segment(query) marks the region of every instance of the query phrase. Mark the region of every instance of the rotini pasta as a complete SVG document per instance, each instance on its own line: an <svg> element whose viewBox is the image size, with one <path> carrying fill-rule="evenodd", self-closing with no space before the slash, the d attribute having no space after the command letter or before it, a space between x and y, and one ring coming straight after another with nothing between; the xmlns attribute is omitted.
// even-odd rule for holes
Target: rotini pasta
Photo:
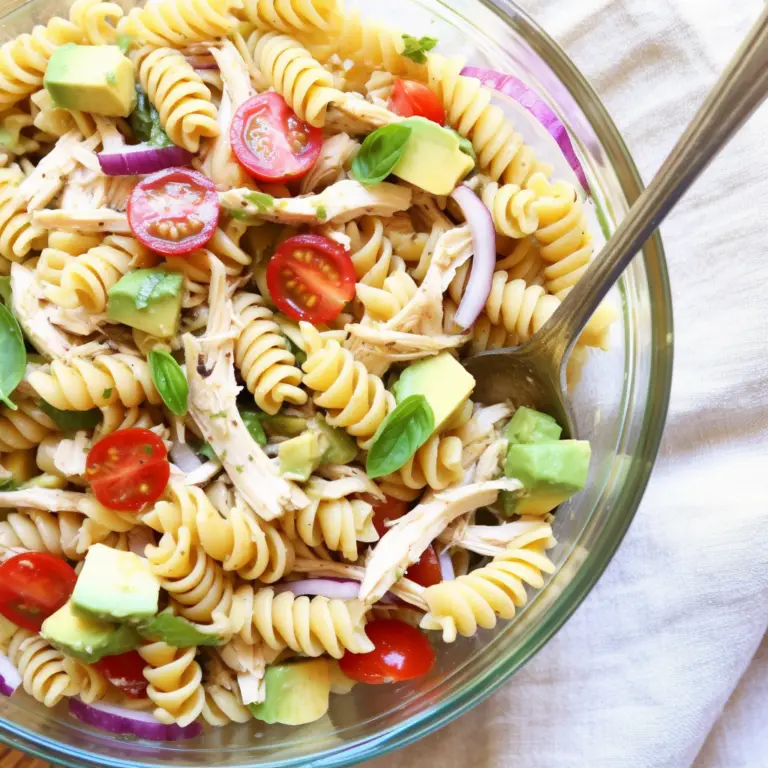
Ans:
<svg viewBox="0 0 768 768"><path fill-rule="evenodd" d="M0 547L21 547L29 551L46 552L73 560L80 560L84 556L77 548L78 535L83 521L83 516L73 512L62 512L55 514L41 510L28 510L24 512L10 512L4 521L0 521Z"/></svg>
<svg viewBox="0 0 768 768"><path fill-rule="evenodd" d="M0 257L10 261L21 262L31 251L43 248L46 238L46 231L32 222L32 217L28 212L18 209L13 199L17 189L24 178L24 173L16 164L6 168L0 169ZM2 271L2 262L0 262L0 271Z"/></svg>
<svg viewBox="0 0 768 768"><path fill-rule="evenodd" d="M16 410L12 409L7 406L0 406L0 453L32 448L40 444L46 436L57 430L56 425L50 417L44 413L34 400L20 397L15 399Z"/></svg>
<svg viewBox="0 0 768 768"><path fill-rule="evenodd" d="M246 722L252 718L250 710L245 706L236 690L229 690L216 683L211 683L203 685L204 693L204 704L201 712L204 720L211 726L220 727L227 725L233 722L240 723Z"/></svg>
<svg viewBox="0 0 768 768"><path fill-rule="evenodd" d="M242 11L247 20L259 29L276 30L287 34L324 32L331 33L340 23L342 10L337 0L244 0Z"/></svg>
<svg viewBox="0 0 768 768"><path fill-rule="evenodd" d="M70 9L70 19L80 29L85 40L92 45L105 45L114 44L117 38L116 24L122 19L124 13L122 7L116 3L99 0L75 0Z"/></svg>
<svg viewBox="0 0 768 768"><path fill-rule="evenodd" d="M479 195L492 215L496 230L499 234L518 239L534 233L538 227L537 197L530 184L522 189L516 184L510 183L501 185L489 179L479 175L471 180L471 185Z"/></svg>

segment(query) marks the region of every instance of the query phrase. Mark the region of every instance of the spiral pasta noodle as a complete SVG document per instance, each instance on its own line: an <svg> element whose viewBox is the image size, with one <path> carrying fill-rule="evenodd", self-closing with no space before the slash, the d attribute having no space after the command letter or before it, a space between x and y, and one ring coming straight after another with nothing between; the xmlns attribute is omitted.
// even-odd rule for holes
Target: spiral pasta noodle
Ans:
<svg viewBox="0 0 768 768"><path fill-rule="evenodd" d="M23 629L17 629L10 639L7 655L21 676L24 690L45 706L53 707L64 697L77 695L80 691L77 680L70 675L66 668L64 655L39 636Z"/></svg>
<svg viewBox="0 0 768 768"><path fill-rule="evenodd" d="M537 209L537 195L528 185L522 189L516 184L511 183L500 185L496 182L489 179L478 176L471 185L477 191L483 202L492 214L495 228L499 234L518 239L535 232L539 223Z"/></svg>
<svg viewBox="0 0 768 768"><path fill-rule="evenodd" d="M242 702L241 698L235 690L229 690L216 683L210 683L203 686L205 700L201 713L204 720L210 725L216 727L222 727L233 722L242 723L246 722L252 718L251 712Z"/></svg>
<svg viewBox="0 0 768 768"><path fill-rule="evenodd" d="M231 12L241 4L235 0L156 0L142 8L134 8L119 23L117 28L119 33L127 34L139 41L157 46L183 47L190 44L208 41L225 36L237 27L237 20Z"/></svg>
<svg viewBox="0 0 768 768"><path fill-rule="evenodd" d="M158 257L132 237L117 235L110 235L99 244L76 258L62 259L63 264L57 286L49 286L46 291L47 298L57 305L71 309L82 305L89 313L99 313L105 311L109 291L122 277L135 268L150 267L158 263ZM48 264L52 254L46 254ZM45 251L51 251L50 247Z"/></svg>
<svg viewBox="0 0 768 768"><path fill-rule="evenodd" d="M4 521L0 521L0 547L18 547L37 552L45 552L72 560L80 560L84 555L78 551L77 544L78 535L83 519L82 515L72 512L61 512L57 514L41 510L27 510L23 512L10 512Z"/></svg>
<svg viewBox="0 0 768 768"><path fill-rule="evenodd" d="M288 34L303 33L332 32L339 24L342 12L338 0L244 0L242 12L246 19L259 29L277 31Z"/></svg>
<svg viewBox="0 0 768 768"><path fill-rule="evenodd" d="M10 261L20 262L33 250L37 250L44 247L47 231L32 223L32 216L24 210L18 210L13 198L17 188L24 178L24 173L16 164L8 168L0 169L0 256Z"/></svg>
<svg viewBox="0 0 768 768"><path fill-rule="evenodd" d="M369 439L393 407L393 398L386 390L380 377L368 373L364 365L355 361L350 352L342 348L337 340L325 337L311 324L303 322L299 325L305 341L307 359L302 366L305 386L317 393L314 397L315 404L328 410L328 423L345 429L360 442Z"/></svg>
<svg viewBox="0 0 768 768"><path fill-rule="evenodd" d="M53 17L45 26L39 25L34 27L31 33L22 34L0 46L0 109L11 106L41 88L48 61L57 47L66 43L81 43L83 38L82 32L75 24L58 17Z"/></svg>
<svg viewBox="0 0 768 768"><path fill-rule="evenodd" d="M152 48L148 46L138 51L135 56L138 77L151 102L158 111L163 128L174 143L192 152L198 152L202 137L211 138L219 136L219 126L217 120L217 110L211 100L210 91L199 76L181 53L171 48Z"/></svg>
<svg viewBox="0 0 768 768"><path fill-rule="evenodd" d="M446 122L471 141L477 155L478 167L495 181L522 186L537 169L537 162L534 151L525 144L521 135L516 132L500 107L491 104L491 91L475 79L460 75L463 64L463 59L447 59L437 54L428 54L429 87L440 99L446 111Z"/></svg>
<svg viewBox="0 0 768 768"><path fill-rule="evenodd" d="M0 453L4 453L32 448L38 445L51 433L57 431L57 426L49 416L43 412L33 399L19 397L15 399L16 411L6 406L0 406Z"/></svg>
<svg viewBox="0 0 768 768"><path fill-rule="evenodd" d="M403 268L388 275L379 289L364 283L358 283L356 287L356 294L364 308L365 314L373 320L381 322L386 322L396 315L414 296L418 290L418 286L411 276Z"/></svg>
<svg viewBox="0 0 768 768"><path fill-rule="evenodd" d="M254 60L271 85L286 101L296 113L298 117L313 126L320 127L324 125L328 106L343 95L333 85L333 76L318 63L300 43L288 36L270 31L259 38L254 50Z"/></svg>
<svg viewBox="0 0 768 768"><path fill-rule="evenodd" d="M302 375L272 313L258 293L238 292L233 299L233 306L242 328L235 344L235 364L240 371L248 391L252 393L259 408L269 414L276 414L284 402L301 405L307 401L307 393L300 388Z"/></svg>
<svg viewBox="0 0 768 768"><path fill-rule="evenodd" d="M200 666L195 660L195 647L183 649L175 648L163 642L155 642L138 647L138 653L147 664L144 670L144 676L148 683L147 696L155 706L154 716L162 723L184 726L194 721L202 711L206 700L202 684L202 671Z"/></svg>
<svg viewBox="0 0 768 768"><path fill-rule="evenodd" d="M101 408L102 420L94 431L94 442L104 436L122 429L137 428L150 429L162 421L159 415L143 407L126 407L118 402Z"/></svg>
<svg viewBox="0 0 768 768"><path fill-rule="evenodd" d="M52 137L60 137L74 129L80 130L84 137L89 137L96 133L97 127L94 117L88 113L60 108L55 105L49 93L44 87L30 97L34 126Z"/></svg>
<svg viewBox="0 0 768 768"><path fill-rule="evenodd" d="M88 44L95 45L106 45L113 44L117 37L116 25L123 17L124 11L118 4L101 0L75 0L70 9L70 19L81 31Z"/></svg>
<svg viewBox="0 0 768 768"><path fill-rule="evenodd" d="M111 685L92 665L83 663L73 658L64 658L64 668L78 689L79 698L86 704L91 704L107 697L111 690Z"/></svg>
<svg viewBox="0 0 768 768"><path fill-rule="evenodd" d="M511 542L504 553L497 556L486 566L454 579L427 588L423 595L429 609L419 625L425 629L441 629L443 642L453 642L458 634L468 637L474 634L478 627L492 629L500 618L510 620L527 601L526 584L535 589L541 588L544 583L542 573L554 573L554 565L544 551L555 544L550 526L543 525Z"/></svg>
<svg viewBox="0 0 768 768"><path fill-rule="evenodd" d="M418 490L428 486L435 490L441 490L461 480L463 473L462 460L462 443L458 436L439 434L430 437L403 466L398 472L401 484L408 488Z"/></svg>
<svg viewBox="0 0 768 768"><path fill-rule="evenodd" d="M144 359L123 353L96 355L92 360L73 358L67 362L60 360L53 361L47 369L36 371L29 376L29 384L43 400L62 410L88 410L95 407L103 407L119 402L128 408L148 402L157 406L162 402L152 380L148 364Z"/></svg>

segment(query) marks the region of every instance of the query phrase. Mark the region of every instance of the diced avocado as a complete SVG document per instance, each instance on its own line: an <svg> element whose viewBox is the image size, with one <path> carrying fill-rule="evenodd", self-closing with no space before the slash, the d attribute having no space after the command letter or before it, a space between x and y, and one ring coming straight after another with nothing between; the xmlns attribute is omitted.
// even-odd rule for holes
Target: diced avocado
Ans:
<svg viewBox="0 0 768 768"><path fill-rule="evenodd" d="M133 63L116 46L102 45L89 46L67 43L56 48L49 61L44 78L44 85L57 107L113 117L128 117L133 108L135 96L135 72Z"/></svg>
<svg viewBox="0 0 768 768"><path fill-rule="evenodd" d="M157 613L160 584L158 580L151 571L147 560L129 551L119 551L101 544L91 545L71 598L75 609L96 618L138 622L153 617Z"/></svg>
<svg viewBox="0 0 768 768"><path fill-rule="evenodd" d="M267 432L271 435L276 434L284 436L293 437L299 435L307 429L307 419L301 417L289 416L278 413L272 416L265 414L262 418L262 424Z"/></svg>
<svg viewBox="0 0 768 768"><path fill-rule="evenodd" d="M321 445L322 453L321 464L346 464L354 460L358 452L357 444L351 436L343 429L330 426L321 415L316 415L313 426L317 430Z"/></svg>
<svg viewBox="0 0 768 768"><path fill-rule="evenodd" d="M73 609L72 602L68 602L44 621L40 632L41 636L64 653L86 663L95 663L105 656L115 655L135 649L141 644L141 638L133 627L91 618Z"/></svg>
<svg viewBox="0 0 768 768"><path fill-rule="evenodd" d="M35 449L30 449L26 450L18 450L8 453L0 454L0 466L8 473L10 473L10 477L3 473L8 482L3 484L9 484L15 487L29 480L39 472L35 459L36 453Z"/></svg>
<svg viewBox="0 0 768 768"><path fill-rule="evenodd" d="M522 443L526 444L553 441L558 441L563 430L552 416L523 406L517 409L511 420L504 429L504 437L511 444Z"/></svg>
<svg viewBox="0 0 768 768"><path fill-rule="evenodd" d="M306 481L319 465L322 457L322 452L317 433L308 430L296 437L279 444L278 454L280 473L290 479L301 481Z"/></svg>
<svg viewBox="0 0 768 768"><path fill-rule="evenodd" d="M403 371L394 387L395 396L398 403L410 396L420 394L425 397L434 414L434 433L438 432L443 425L462 405L470 395L475 385L475 378L447 351L432 357L423 359L410 365Z"/></svg>
<svg viewBox="0 0 768 768"><path fill-rule="evenodd" d="M265 676L266 699L262 703L248 705L254 717L268 724L300 725L312 722L320 718L328 711L330 686L329 662L324 659L314 659L310 661L303 661L267 666Z"/></svg>
<svg viewBox="0 0 768 768"><path fill-rule="evenodd" d="M161 338L173 336L177 331L181 310L183 274L153 268L135 270L125 275L109 290L107 314L110 321L121 323Z"/></svg>
<svg viewBox="0 0 768 768"><path fill-rule="evenodd" d="M423 117L411 117L399 123L412 129L405 152L392 171L394 175L432 194L448 196L474 166L474 160L463 151L459 139L454 133Z"/></svg>
<svg viewBox="0 0 768 768"><path fill-rule="evenodd" d="M166 609L148 621L141 623L138 627L138 631L144 638L154 641L162 641L174 647L183 648L210 645L219 645L222 641L218 635L203 633L190 622L183 618L175 616L170 609Z"/></svg>
<svg viewBox="0 0 768 768"><path fill-rule="evenodd" d="M505 462L505 475L522 481L524 490L517 494L507 494L504 498L504 509L506 514L546 514L586 486L591 452L589 441L564 440L559 441L510 445Z"/></svg>

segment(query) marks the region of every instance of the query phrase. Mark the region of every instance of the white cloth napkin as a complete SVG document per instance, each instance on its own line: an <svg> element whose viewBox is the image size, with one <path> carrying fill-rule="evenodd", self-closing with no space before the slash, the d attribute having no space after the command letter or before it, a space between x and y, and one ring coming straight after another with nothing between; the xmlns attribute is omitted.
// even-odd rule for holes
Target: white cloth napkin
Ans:
<svg viewBox="0 0 768 768"><path fill-rule="evenodd" d="M768 767L768 647L751 663L768 625L768 151L768 107L763 108L705 173L662 228L674 294L676 362L672 401L662 452L638 514L620 550L593 592L562 630L513 680L472 712L411 747L370 763L371 768L442 766L562 768L684 768L760 768ZM615 120L646 180L653 175L760 11L761 0L520 0L522 6L558 40L595 87ZM739 692L718 721L740 679Z"/></svg>

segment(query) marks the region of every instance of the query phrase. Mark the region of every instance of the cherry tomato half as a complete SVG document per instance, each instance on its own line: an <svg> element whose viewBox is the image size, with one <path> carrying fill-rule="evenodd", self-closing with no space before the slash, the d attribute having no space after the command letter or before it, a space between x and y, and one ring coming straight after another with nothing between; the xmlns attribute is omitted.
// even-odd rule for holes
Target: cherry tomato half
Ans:
<svg viewBox="0 0 768 768"><path fill-rule="evenodd" d="M252 176L263 181L280 182L299 178L307 173L317 160L322 146L322 131L300 120L287 104L281 95L275 92L266 92L253 97L239 107L232 120L230 130L230 141L237 160Z"/></svg>
<svg viewBox="0 0 768 768"><path fill-rule="evenodd" d="M64 560L51 554L42 552L28 552L11 557L0 565L0 614L18 626L33 632L39 631L45 619L54 613L66 603L74 589L77 577L72 567Z"/></svg>
<svg viewBox="0 0 768 768"><path fill-rule="evenodd" d="M375 646L374 650L365 654L354 654L347 652L338 663L342 671L350 679L369 684L378 684L408 680L424 675L431 669L435 660L435 654L425 634L410 625L395 619L378 619L367 624L365 628L366 634Z"/></svg>
<svg viewBox="0 0 768 768"><path fill-rule="evenodd" d="M213 236L219 221L220 203L214 183L204 175L194 170L183 168L170 168L149 175L136 185L128 201L127 212L130 227L137 239L145 246L158 253L169 256L182 256L203 247Z"/></svg>
<svg viewBox="0 0 768 768"><path fill-rule="evenodd" d="M420 116L442 125L445 123L445 111L437 95L432 92L427 86L415 81L399 79L395 80L389 103L389 109L399 115L405 117Z"/></svg>
<svg viewBox="0 0 768 768"><path fill-rule="evenodd" d="M108 508L123 511L135 511L155 501L162 495L171 473L165 446L159 436L149 430L140 428L131 428L114 432L95 443L89 452L86 465L86 476L98 501Z"/></svg>
<svg viewBox="0 0 768 768"><path fill-rule="evenodd" d="M395 520L405 515L408 510L408 506L406 502L400 500L389 496L383 501L378 500L373 496L365 494L361 497L373 506L373 524L380 537L386 533L389 527L387 523Z"/></svg>
<svg viewBox="0 0 768 768"><path fill-rule="evenodd" d="M305 234L292 237L283 242L269 261L266 269L267 287L276 307L290 317L316 324L325 323L335 318L355 295L356 274L349 254L341 245L322 235Z"/></svg>
<svg viewBox="0 0 768 768"><path fill-rule="evenodd" d="M92 665L114 685L130 698L146 698L147 682L142 672L147 665L137 651L133 650L121 654L105 657Z"/></svg>
<svg viewBox="0 0 768 768"><path fill-rule="evenodd" d="M406 572L405 577L419 584L424 587L428 587L442 582L442 573L438 556L433 546L431 544L422 554L419 560L408 568Z"/></svg>

